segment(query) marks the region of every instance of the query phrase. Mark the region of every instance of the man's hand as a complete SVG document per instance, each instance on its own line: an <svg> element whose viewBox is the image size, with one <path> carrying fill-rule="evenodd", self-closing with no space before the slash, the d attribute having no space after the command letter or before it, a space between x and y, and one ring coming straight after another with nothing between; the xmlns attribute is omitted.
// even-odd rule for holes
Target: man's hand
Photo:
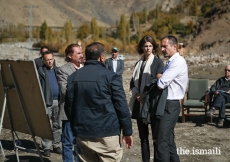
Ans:
<svg viewBox="0 0 230 162"><path fill-rule="evenodd" d="M135 96L140 103L144 103L145 99L145 96L147 96L143 93L137 93Z"/></svg>
<svg viewBox="0 0 230 162"><path fill-rule="evenodd" d="M217 96L219 93L217 90L214 95Z"/></svg>
<svg viewBox="0 0 230 162"><path fill-rule="evenodd" d="M122 139L123 144L126 145L126 148L130 149L133 144L133 137L131 136L123 136Z"/></svg>

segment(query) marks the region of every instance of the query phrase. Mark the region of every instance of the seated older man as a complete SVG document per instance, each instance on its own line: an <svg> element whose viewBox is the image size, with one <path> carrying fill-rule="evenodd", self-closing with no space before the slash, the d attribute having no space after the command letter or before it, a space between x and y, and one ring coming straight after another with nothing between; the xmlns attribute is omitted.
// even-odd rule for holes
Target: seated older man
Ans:
<svg viewBox="0 0 230 162"><path fill-rule="evenodd" d="M210 94L215 96L213 104L207 112L208 117L209 116L212 116L216 109L219 109L219 121L217 125L217 126L222 127L224 122L225 116L225 104L230 102L230 65L227 65L225 68L225 76L224 76L220 78L211 86L210 90Z"/></svg>

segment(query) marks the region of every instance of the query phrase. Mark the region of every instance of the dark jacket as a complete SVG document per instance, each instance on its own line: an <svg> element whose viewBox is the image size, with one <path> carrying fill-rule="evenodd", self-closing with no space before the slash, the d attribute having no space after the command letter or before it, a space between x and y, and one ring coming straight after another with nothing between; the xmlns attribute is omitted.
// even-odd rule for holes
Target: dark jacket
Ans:
<svg viewBox="0 0 230 162"><path fill-rule="evenodd" d="M222 90L226 91L230 90L230 86L229 83L226 82L230 82L225 79L225 75L224 77L222 77L218 79L217 80L211 87L210 89L210 93L213 94L218 90Z"/></svg>
<svg viewBox="0 0 230 162"><path fill-rule="evenodd" d="M43 94L45 100L46 106L52 106L53 104L53 97L51 89L50 84L49 78L46 66L44 65L41 67L39 67L38 72L40 82ZM57 69L57 68L58 67L54 66L55 75L56 75Z"/></svg>
<svg viewBox="0 0 230 162"><path fill-rule="evenodd" d="M147 87L152 87L147 89L150 89L145 97L145 101L142 109L140 114L140 118L143 120L148 120L148 115L150 115L151 122L152 121L156 119L160 119L163 117L166 105L167 97L168 93L168 89L166 88L162 90L159 89L157 85L157 79L154 79L151 84L147 85Z"/></svg>
<svg viewBox="0 0 230 162"><path fill-rule="evenodd" d="M117 61L117 65L116 74L120 75L121 77L124 71L124 60L118 59ZM105 64L106 68L107 68L113 71L114 71L113 68L113 62L112 58L108 58L108 60L107 58Z"/></svg>
<svg viewBox="0 0 230 162"><path fill-rule="evenodd" d="M90 138L112 136L121 134L121 128L124 136L132 136L132 126L130 114L127 103L126 98L122 84L121 77L105 67L104 64L99 62L95 60L87 60L84 67L78 70L69 76L67 80L67 86L65 108L66 115L70 122L74 135L81 138Z"/></svg>

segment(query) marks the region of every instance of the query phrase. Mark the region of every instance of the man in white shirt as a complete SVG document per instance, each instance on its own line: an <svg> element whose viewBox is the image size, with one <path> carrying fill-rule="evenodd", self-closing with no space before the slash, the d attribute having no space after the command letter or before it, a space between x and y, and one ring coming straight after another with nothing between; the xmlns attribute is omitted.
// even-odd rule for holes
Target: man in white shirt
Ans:
<svg viewBox="0 0 230 162"><path fill-rule="evenodd" d="M164 56L169 58L164 68L164 71L162 75L159 79L157 84L159 89L163 89L168 88L168 94L164 113L163 117L159 121L159 127L157 135L156 145L157 149L157 157L158 161L169 162L180 162L179 157L177 154L176 145L174 139L174 128L178 119L180 111L180 101L184 96L186 90L188 79L188 70L187 65L185 60L178 52L178 44L177 39L173 36L166 36L161 39L161 49Z"/></svg>
<svg viewBox="0 0 230 162"><path fill-rule="evenodd" d="M112 57L107 59L106 58L105 64L106 68L107 68L113 71L117 74L121 76L122 76L122 75L124 71L124 61L118 58L119 52L118 48L117 47L113 47L112 50Z"/></svg>

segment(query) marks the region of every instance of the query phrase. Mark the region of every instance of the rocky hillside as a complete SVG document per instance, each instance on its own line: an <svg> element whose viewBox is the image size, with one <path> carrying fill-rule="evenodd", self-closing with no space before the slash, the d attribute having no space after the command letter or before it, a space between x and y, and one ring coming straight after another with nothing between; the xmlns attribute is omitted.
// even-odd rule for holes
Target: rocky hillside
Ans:
<svg viewBox="0 0 230 162"><path fill-rule="evenodd" d="M230 31L229 33L230 25L230 1L228 0L227 0L213 7L211 11L203 18L198 20L196 26L197 26L195 31L193 35L188 40L186 47L188 57L193 56L191 55L199 57L196 61L191 64L205 64L210 63L213 65L222 64L220 63L229 64L230 57L229 55L230 53L228 48L230 44Z"/></svg>
<svg viewBox="0 0 230 162"><path fill-rule="evenodd" d="M100 25L106 26L110 26L115 24L116 20L120 19L121 14L125 14L129 17L132 12L142 11L144 7L150 10L154 9L157 6L155 5L162 6L162 9L166 11L176 6L181 0L118 0L38 0L34 1L28 0L0 0L0 26L7 22L12 23L21 23L29 25L29 6L33 6L33 26L40 26L45 19L49 26L63 26L64 22L68 19L72 21L75 26L78 26L85 22L90 22L93 16L97 19Z"/></svg>

